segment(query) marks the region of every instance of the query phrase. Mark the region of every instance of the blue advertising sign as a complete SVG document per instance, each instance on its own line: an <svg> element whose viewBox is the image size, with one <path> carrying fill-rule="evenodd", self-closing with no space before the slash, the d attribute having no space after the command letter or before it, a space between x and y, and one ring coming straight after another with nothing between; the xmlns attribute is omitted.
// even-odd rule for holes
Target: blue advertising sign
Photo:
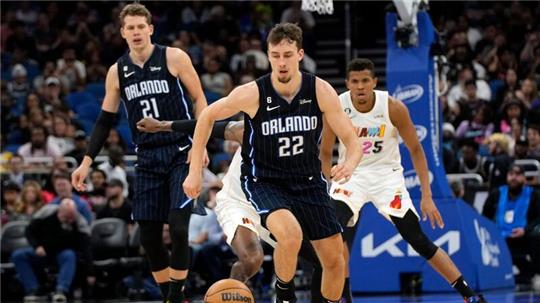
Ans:
<svg viewBox="0 0 540 303"><path fill-rule="evenodd" d="M445 223L444 229L432 229L428 222L422 222L421 225L426 234L436 245L445 250L455 263L472 288L482 290L514 286L511 257L505 242L493 223L480 215L471 207L462 200L448 199L436 201ZM358 292L399 292L401 288L400 274L411 273L419 274L422 278L422 290L427 292L446 291L452 291L451 287L438 273L434 271L426 260L420 256L405 242L391 223L378 213L371 203L365 206L362 210L358 231L351 251L350 273L352 290ZM419 204L415 203L415 207L419 208Z"/></svg>
<svg viewBox="0 0 540 303"><path fill-rule="evenodd" d="M400 48L396 43L394 31L397 20L397 15L393 13L388 14L386 18L387 25L386 29L388 50L387 51L387 87L390 95L402 101L407 105L416 128L419 139L424 149L430 171L430 178L433 198L452 198L452 193L446 179L442 157L442 134L441 129L442 117L437 96L437 78L435 72L435 64L430 52L431 46L435 38L434 27L427 12L421 12L417 14L419 35L418 47ZM419 180L414 170L410 156L404 144L400 144L400 148L407 186L412 199L421 197Z"/></svg>

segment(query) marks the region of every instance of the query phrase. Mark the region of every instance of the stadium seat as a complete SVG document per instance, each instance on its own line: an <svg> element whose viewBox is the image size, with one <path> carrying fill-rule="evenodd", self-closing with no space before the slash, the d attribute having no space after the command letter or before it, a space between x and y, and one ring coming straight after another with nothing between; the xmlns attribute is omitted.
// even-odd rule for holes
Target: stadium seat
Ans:
<svg viewBox="0 0 540 303"><path fill-rule="evenodd" d="M75 92L68 95L67 94L66 100L68 104L69 108L76 109L79 105L88 103L97 104L96 97L90 93L86 92Z"/></svg>
<svg viewBox="0 0 540 303"><path fill-rule="evenodd" d="M92 121L96 121L97 118L101 110L100 106L98 104L94 103L86 103L78 105L75 108L75 112L78 114L80 119L84 119Z"/></svg>
<svg viewBox="0 0 540 303"><path fill-rule="evenodd" d="M14 222L9 222L2 227L1 240L1 257L2 261L1 265L2 271L8 268L13 268L14 266L9 260L11 253L17 249L30 246L28 242L25 235L25 230L29 223L28 221L12 221Z"/></svg>
<svg viewBox="0 0 540 303"><path fill-rule="evenodd" d="M91 243L95 265L102 266L117 264L118 259L124 256L126 251L128 236L127 225L123 220L116 218L103 218L105 219L100 219L93 222L91 228Z"/></svg>
<svg viewBox="0 0 540 303"><path fill-rule="evenodd" d="M129 125L126 120L122 120L116 128L120 136L126 144L129 150L129 151L133 151L135 147L134 143L133 143L131 131Z"/></svg>
<svg viewBox="0 0 540 303"><path fill-rule="evenodd" d="M104 99L105 93L105 86L103 82L95 82L87 84L86 89L85 91L95 96L98 103L101 104L103 97Z"/></svg>

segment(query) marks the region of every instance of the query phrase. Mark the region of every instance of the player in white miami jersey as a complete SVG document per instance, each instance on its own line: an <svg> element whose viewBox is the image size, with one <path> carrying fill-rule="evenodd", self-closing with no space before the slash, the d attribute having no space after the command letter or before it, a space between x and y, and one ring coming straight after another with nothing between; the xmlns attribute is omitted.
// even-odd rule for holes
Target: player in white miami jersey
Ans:
<svg viewBox="0 0 540 303"><path fill-rule="evenodd" d="M369 59L354 59L348 64L346 83L349 90L339 96L341 105L355 127L356 134L362 140L363 158L350 179L343 184L333 182L330 191L331 197L336 200L338 211L349 215L339 214L340 218L346 217L349 225L355 225L360 210L366 202L371 201L381 214L391 221L405 240L422 256L427 259L430 265L440 274L462 295L466 302L486 302L481 296L477 296L464 280L460 272L447 254L436 246L423 232L418 222L419 216L412 203L405 185L399 150L398 135L402 138L410 153L415 169L420 180L422 193L421 206L423 220L429 219L433 229L436 225L440 228L445 227L442 218L432 199L426 158L422 147L417 137L415 129L406 106L400 101L388 96L388 92L375 90L377 79L374 74L374 65ZM324 128L321 148L321 159L325 175L330 179L330 172L332 152L336 137L329 128ZM340 141L339 148L339 161L341 161L346 149ZM346 262L349 254L345 252Z"/></svg>

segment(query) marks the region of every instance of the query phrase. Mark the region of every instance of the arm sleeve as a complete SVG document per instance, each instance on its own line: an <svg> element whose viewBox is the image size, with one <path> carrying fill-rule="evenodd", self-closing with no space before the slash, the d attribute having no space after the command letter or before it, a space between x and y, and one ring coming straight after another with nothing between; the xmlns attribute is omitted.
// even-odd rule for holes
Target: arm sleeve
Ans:
<svg viewBox="0 0 540 303"><path fill-rule="evenodd" d="M102 110L98 117L90 138L90 140L86 154L88 156L93 159L98 155L103 145L107 138L116 118L116 113L109 112Z"/></svg>
<svg viewBox="0 0 540 303"><path fill-rule="evenodd" d="M193 136L197 120L177 120L172 122L171 129L175 132L181 132ZM227 125L231 122L227 121L219 121L214 124L210 137L220 139L225 139L225 132Z"/></svg>

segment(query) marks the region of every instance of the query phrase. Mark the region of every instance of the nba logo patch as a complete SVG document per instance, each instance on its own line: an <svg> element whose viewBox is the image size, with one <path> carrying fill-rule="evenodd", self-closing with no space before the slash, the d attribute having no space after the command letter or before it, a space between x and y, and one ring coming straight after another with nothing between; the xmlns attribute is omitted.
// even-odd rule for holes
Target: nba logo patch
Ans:
<svg viewBox="0 0 540 303"><path fill-rule="evenodd" d="M400 192L398 190L395 195L393 200L390 203L390 207L394 209L401 209L401 199L402 197Z"/></svg>

